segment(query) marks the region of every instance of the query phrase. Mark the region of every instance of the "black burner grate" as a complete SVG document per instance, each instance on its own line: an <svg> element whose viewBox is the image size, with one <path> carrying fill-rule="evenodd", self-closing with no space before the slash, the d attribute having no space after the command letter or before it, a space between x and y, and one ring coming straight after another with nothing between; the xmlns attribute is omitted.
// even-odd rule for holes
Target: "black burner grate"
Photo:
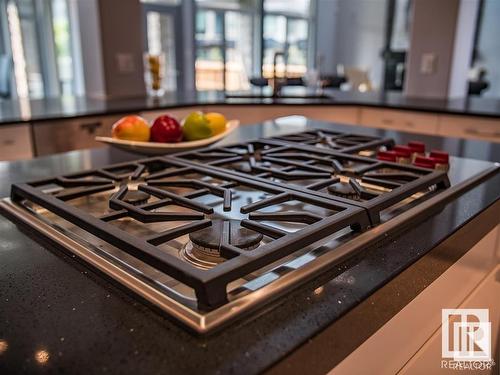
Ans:
<svg viewBox="0 0 500 375"><path fill-rule="evenodd" d="M379 222L382 211L422 191L447 188L449 184L447 173L400 164L384 162L358 155L360 151L376 150L380 147L392 147L393 140L318 130L222 147L214 147L178 154L172 157L155 157L84 172L36 181L12 186L11 197L14 202L27 202L40 206L193 289L200 309L211 310L228 302L228 284L276 262L334 234L362 230ZM193 246L184 257L164 250L163 246L187 235ZM97 195L104 198L104 212L87 211L75 203L83 199L90 200ZM146 229L138 234L130 234L121 223L130 221ZM214 261L204 268L185 259L198 255ZM159 224L164 229L151 231L148 225Z"/></svg>
<svg viewBox="0 0 500 375"><path fill-rule="evenodd" d="M319 147L350 154L362 151L376 150L382 147L390 149L394 146L394 141L389 138L382 138L364 135L345 133L322 129L317 129L299 133L275 137L273 139L289 143L307 145Z"/></svg>
<svg viewBox="0 0 500 375"><path fill-rule="evenodd" d="M32 182L12 185L11 198L16 202L27 200L48 210L125 252L194 289L199 307L208 310L215 308L227 302L227 287L229 283L306 247L325 237L345 229L363 230L370 224L364 209L346 203L269 183L262 179L228 173L209 167L194 165L171 158L152 158L130 163L124 163L106 168ZM217 251L223 261L209 269L201 269L176 256L162 250L161 245L186 234L195 233L222 222L222 235ZM183 222L163 232L146 235L133 235L113 224L123 218L129 218L143 224L152 223ZM109 212L95 215L71 204L71 200L109 191ZM259 246L240 248L234 237L235 220L246 230L264 237L266 241ZM247 202L239 207L234 207L239 188L256 192L258 199ZM290 232L267 223L271 222L303 223L299 229ZM293 204L299 201L303 207L313 207L302 211L271 210L283 204ZM198 199L211 196L221 200L221 211L215 212L214 207ZM185 211L172 210L174 206L184 207ZM178 192L183 189L189 190L182 194ZM322 215L316 212L329 212Z"/></svg>
<svg viewBox="0 0 500 375"><path fill-rule="evenodd" d="M178 154L174 157L196 165L205 165L218 170L244 176L252 175L254 179L306 193L317 195L344 203L365 208L369 214L372 225L379 224L381 211L417 193L433 189L443 189L449 187L449 180L445 172L377 160L372 158L342 153L322 148L305 145L285 143L275 140L260 140L232 146L213 148Z"/></svg>

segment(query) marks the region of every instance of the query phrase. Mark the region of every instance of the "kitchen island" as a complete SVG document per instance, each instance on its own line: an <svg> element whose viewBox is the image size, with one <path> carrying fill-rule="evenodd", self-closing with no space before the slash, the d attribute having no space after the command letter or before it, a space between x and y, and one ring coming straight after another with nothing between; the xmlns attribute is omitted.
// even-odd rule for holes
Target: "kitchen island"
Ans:
<svg viewBox="0 0 500 375"><path fill-rule="evenodd" d="M500 211L500 177L498 173L442 206L430 217L394 234L389 240L375 243L360 254L283 297L271 308L241 320L208 337L197 337L143 304L134 297L65 253L32 240L33 233L22 231L4 217L0 217L0 235L2 242L0 265L0 293L2 300L0 319L0 368L3 372L68 371L74 373L114 372L119 373L249 373L268 372L323 373L335 367L428 290L486 237L491 238L499 223ZM118 162L137 159L137 155L105 148L97 150L86 150L25 161L1 164L2 196L8 195L10 184L49 176L74 172ZM350 131L352 127L309 121L297 116L263 124L243 127L223 141L227 144L328 126L331 130ZM449 150L452 155L463 156L473 148L489 149L489 160L496 160L499 145L476 141L461 141L461 147ZM415 139L415 135L386 130L356 129L360 133L394 138L397 144ZM420 136L431 148L447 148L451 140L438 137ZM492 238L498 247L497 237Z"/></svg>

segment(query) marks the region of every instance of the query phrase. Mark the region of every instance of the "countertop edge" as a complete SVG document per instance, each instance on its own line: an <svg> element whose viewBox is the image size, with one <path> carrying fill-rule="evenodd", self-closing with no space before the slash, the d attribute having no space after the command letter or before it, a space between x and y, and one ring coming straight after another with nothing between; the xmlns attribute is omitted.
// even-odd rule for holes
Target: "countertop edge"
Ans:
<svg viewBox="0 0 500 375"><path fill-rule="evenodd" d="M286 99L255 101L245 101L241 99L227 101L221 100L211 100L187 101L184 103L160 104L157 106L144 106L140 105L117 109L110 109L83 111L84 112L42 116L37 116L22 118L7 118L0 120L0 126L48 122L100 116L116 115L152 111L170 110L201 106L320 106L373 108L441 114L459 116L469 116L492 119L500 119L500 112L472 111L456 109L451 109L437 108L430 106L422 106L407 104L376 103L352 100L338 99L333 98L331 101L313 99L307 100Z"/></svg>

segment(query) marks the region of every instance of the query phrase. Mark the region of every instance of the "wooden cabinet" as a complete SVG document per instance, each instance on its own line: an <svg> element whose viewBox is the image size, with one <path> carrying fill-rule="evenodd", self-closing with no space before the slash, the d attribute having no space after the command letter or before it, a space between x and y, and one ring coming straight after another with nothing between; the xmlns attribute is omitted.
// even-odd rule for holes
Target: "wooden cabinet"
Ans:
<svg viewBox="0 0 500 375"><path fill-rule="evenodd" d="M297 114L297 109L293 106L269 105L212 105L203 107L205 112L219 112L225 115L226 119L238 119L241 125L245 125L254 124L273 119L279 117Z"/></svg>
<svg viewBox="0 0 500 375"><path fill-rule="evenodd" d="M176 118L180 121L189 114L194 111L213 112L219 112L225 115L228 120L238 119L242 125L253 124L283 116L296 114L295 108L289 106L261 105L208 105L206 106L186 107L184 108L168 110L168 109L156 111L149 111L141 113L144 118L151 122L157 117L164 114L168 114Z"/></svg>
<svg viewBox="0 0 500 375"><path fill-rule="evenodd" d="M227 105L223 106L207 106L203 109L208 112L213 111L223 113L229 119L239 119L242 125L253 124L274 119L278 117L297 115L304 116L314 120L334 122L349 124L358 124L358 119L359 109L354 107L319 106L297 105L240 105Z"/></svg>
<svg viewBox="0 0 500 375"><path fill-rule="evenodd" d="M163 114L169 114L180 120L192 112L198 110L206 112L219 112L225 115L229 119L238 119L242 125L254 124L284 116L299 115L307 117L315 120L341 123L354 125L358 123L360 109L356 107L324 106L292 105L207 105L202 107L188 107L179 109L144 112L140 115L150 121Z"/></svg>
<svg viewBox="0 0 500 375"><path fill-rule="evenodd" d="M426 114L419 112L410 111L388 110L381 109L361 108L360 125L371 127L381 128L401 131L413 133L431 134L437 134L438 128L438 115L434 114Z"/></svg>
<svg viewBox="0 0 500 375"><path fill-rule="evenodd" d="M468 309L487 308L489 311L489 319L491 323L491 352L494 359L495 353L499 353L500 315L500 305L494 296L500 295L500 265L497 268L489 273L481 283L467 298L458 308L463 309ZM440 328L412 358L400 371L399 374L411 375L430 374L435 373L436 365L440 366L442 359L441 355L442 339L442 332ZM478 373L489 374L493 374L497 373L495 367L499 365L497 363L488 371L478 371ZM453 374L461 370L442 370L446 374ZM475 373L472 371L462 371L468 373Z"/></svg>
<svg viewBox="0 0 500 375"><path fill-rule="evenodd" d="M242 125L255 124L285 116L300 115L314 120L344 124L358 125L406 132L483 140L491 142L500 142L500 120L472 116L450 115L442 115L413 111L371 108L358 106L314 105L268 105L264 104L242 105L203 105L143 112L139 114L151 122L160 115L169 114L181 120L193 111L216 112L222 113L229 119L238 119ZM86 148L104 147L93 139L98 135L110 136L112 124L125 115L100 116L41 122L30 124L0 126L0 160L13 160L57 153Z"/></svg>
<svg viewBox="0 0 500 375"><path fill-rule="evenodd" d="M29 124L23 124L21 125L4 125L0 126L0 160L8 160L27 159L33 157L33 150Z"/></svg>
<svg viewBox="0 0 500 375"><path fill-rule="evenodd" d="M100 147L104 147L103 144L95 141L95 137L99 135L108 136L111 134L111 129L113 124L123 116L121 115L112 116L90 117L46 122L34 123L33 130L35 148L37 156L46 155L80 149Z"/></svg>
<svg viewBox="0 0 500 375"><path fill-rule="evenodd" d="M500 268L497 256L499 250L497 239L500 234L500 226L497 226L478 242L465 254L414 298L403 308L330 372L330 374L371 373L396 374L430 374L439 373L441 358L441 308L489 308L492 325L492 339L493 349L498 340L498 326L500 318L500 305L496 297L500 292ZM433 257L429 253L426 257Z"/></svg>
<svg viewBox="0 0 500 375"><path fill-rule="evenodd" d="M484 140L490 142L500 142L500 120L496 119L490 119L468 116L464 116L440 115L439 131L438 134L442 136Z"/></svg>
<svg viewBox="0 0 500 375"><path fill-rule="evenodd" d="M325 106L300 106L296 109L296 113L314 120L332 122L344 124L356 125L359 124L360 109L357 107L326 106Z"/></svg>

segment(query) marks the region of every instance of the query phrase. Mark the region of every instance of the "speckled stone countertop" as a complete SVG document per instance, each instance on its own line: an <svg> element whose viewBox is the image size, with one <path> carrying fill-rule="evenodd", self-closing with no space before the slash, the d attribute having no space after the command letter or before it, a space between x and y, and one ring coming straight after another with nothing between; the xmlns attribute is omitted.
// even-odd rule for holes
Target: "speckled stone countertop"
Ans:
<svg viewBox="0 0 500 375"><path fill-rule="evenodd" d="M475 97L443 100L437 99L409 98L398 92L373 92L369 93L347 92L336 90L324 90L325 98L280 98L276 99L266 98L242 98L226 97L222 91L195 91L168 93L157 99L144 97L123 99L112 99L108 100L83 97L73 97L51 98L36 100L0 100L0 125L28 122L43 121L112 114L122 114L152 110L169 109L211 104L218 105L300 105L357 106L408 110L437 113L480 116L494 118L500 118L500 99ZM284 93L300 96L309 94L305 88L285 88Z"/></svg>
<svg viewBox="0 0 500 375"><path fill-rule="evenodd" d="M243 319L217 333L207 337L194 336L73 258L48 245L32 239L33 234L0 216L0 373L60 372L89 374L102 373L235 374L268 373L324 373L337 364L400 310L499 222L500 214L500 173L446 204L424 221L411 226L386 241L377 244L281 299L278 304L254 316ZM79 151L32 160L0 164L0 196L8 195L11 183L71 172L137 158L136 155L109 149ZM281 122L242 127L223 142L228 143L302 130L309 127L325 127L324 123L299 121L295 119L285 126ZM407 134L370 129L359 129L363 133L391 136L401 143L415 137ZM489 143L463 141L455 156L476 147L485 148ZM427 136L416 138L432 143L432 147L446 146L449 140ZM466 241L456 238L467 227ZM331 124L332 129L342 130L353 129ZM491 155L498 155L498 145L490 149ZM423 263L425 272L415 268L415 263ZM446 253L450 243L455 251Z"/></svg>

